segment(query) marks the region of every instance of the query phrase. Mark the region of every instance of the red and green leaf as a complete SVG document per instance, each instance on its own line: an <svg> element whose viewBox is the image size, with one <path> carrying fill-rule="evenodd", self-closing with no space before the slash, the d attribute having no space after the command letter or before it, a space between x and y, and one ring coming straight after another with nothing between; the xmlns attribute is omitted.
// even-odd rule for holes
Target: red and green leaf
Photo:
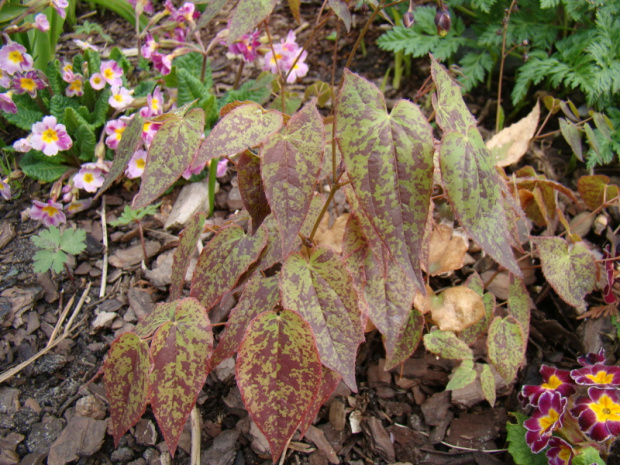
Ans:
<svg viewBox="0 0 620 465"><path fill-rule="evenodd" d="M267 230L261 227L254 236L246 235L241 227L233 225L222 229L215 236L204 248L199 258L191 283L190 295L199 300L204 307L208 310L218 303L225 293L233 289L245 271L256 261L267 242Z"/></svg>
<svg viewBox="0 0 620 465"><path fill-rule="evenodd" d="M426 349L435 354L447 359L455 359L462 360L473 359L473 353L467 344L458 338L453 332L449 331L434 330L429 333L425 334L423 338Z"/></svg>
<svg viewBox="0 0 620 465"><path fill-rule="evenodd" d="M531 239L539 250L543 274L549 283L561 298L567 303L577 308L582 314L586 309L584 297L594 289L598 278L599 270L595 258L585 244L581 242L570 244L563 239L558 237L545 238L541 237Z"/></svg>
<svg viewBox="0 0 620 465"><path fill-rule="evenodd" d="M278 302L280 297L278 276L266 277L259 273L250 279L244 288L243 293L236 306L232 310L229 316L227 326L210 360L210 366L215 367L223 360L233 355L237 350L243 338L245 332L249 324L258 314L272 310Z"/></svg>
<svg viewBox="0 0 620 465"><path fill-rule="evenodd" d="M315 102L311 101L290 119L283 133L273 135L266 140L261 150L261 165L260 169L265 189L265 193L272 211L278 223L281 234L283 254L287 255L292 249L310 206L321 167L325 144L325 137L322 119L316 108Z"/></svg>
<svg viewBox="0 0 620 465"><path fill-rule="evenodd" d="M151 374L150 398L152 408L171 455L174 456L179 437L207 377L207 362L213 348L213 339L205 309L193 297L174 302L175 308L172 319L160 327L153 337L150 350L153 361L153 370Z"/></svg>
<svg viewBox="0 0 620 465"><path fill-rule="evenodd" d="M134 330L137 335L142 338L147 338L160 328L164 324L170 321L174 318L174 314L177 305L177 301L173 301L166 303L161 303L156 305L155 309L140 321L139 321Z"/></svg>
<svg viewBox="0 0 620 465"><path fill-rule="evenodd" d="M577 185L578 190L582 198L588 207L592 210L597 210L606 202L608 202L619 195L619 187L610 183L610 178L604 175L592 175L590 176L583 176L579 178Z"/></svg>
<svg viewBox="0 0 620 465"><path fill-rule="evenodd" d="M339 384L342 378L338 373L324 366L322 368L322 377L318 392L310 408L306 413L299 427L301 437L303 437L316 418L322 405L327 402Z"/></svg>
<svg viewBox="0 0 620 465"><path fill-rule="evenodd" d="M139 421L145 410L148 402L149 376L151 362L147 343L143 341L136 335L132 333L124 333L112 343L104 367L104 384L110 407L110 427L114 440L115 446L117 446L121 438L133 425Z"/></svg>
<svg viewBox="0 0 620 465"><path fill-rule="evenodd" d="M139 192L133 201L133 208L139 208L147 206L159 197L175 182L179 179L187 167L191 165L195 153L198 148L204 129L205 116L203 109L193 109L183 117L172 115L165 120L155 135L149 149L147 163L143 174Z"/></svg>
<svg viewBox="0 0 620 465"><path fill-rule="evenodd" d="M329 0L329 4L334 12L343 22L348 33L351 28L352 18L351 13L348 6L346 2L342 0Z"/></svg>
<svg viewBox="0 0 620 465"><path fill-rule="evenodd" d="M460 389L470 384L475 381L477 374L474 368L474 363L472 359L467 359L462 361L460 365L453 371L452 376L450 380L446 386L446 391L451 390L455 390Z"/></svg>
<svg viewBox="0 0 620 465"><path fill-rule="evenodd" d="M181 297L185 282L185 278L190 263L190 259L195 249L203 229L206 219L206 214L199 212L192 217L185 228L180 235L179 245L174 253L170 289L170 300L175 300Z"/></svg>
<svg viewBox="0 0 620 465"><path fill-rule="evenodd" d="M280 277L280 284L283 306L299 313L310 325L316 337L318 350L323 364L340 374L345 382L353 391L357 391L355 380L355 363L357 348L364 338L361 321L361 315L351 276L343 263L332 250L324 247L317 247L310 250L309 258L298 252L289 256L283 265Z"/></svg>
<svg viewBox="0 0 620 465"><path fill-rule="evenodd" d="M259 145L282 127L283 119L282 114L274 110L266 111L258 104L251 102L246 102L227 113L212 130L200 146L193 163L197 165L218 157L232 156L245 150Z"/></svg>
<svg viewBox="0 0 620 465"><path fill-rule="evenodd" d="M424 289L420 263L423 239L429 210L433 173L433 143L432 128L418 107L409 101L400 100L389 114L381 91L373 84L361 77L345 70L344 84L340 92L335 118L337 139L354 193L376 232L398 264L420 289Z"/></svg>
<svg viewBox="0 0 620 465"><path fill-rule="evenodd" d="M508 316L503 318L497 317L493 320L489 328L487 343L487 348L489 359L493 365L508 384L513 381L525 357L526 344L523 338L523 333L519 323L513 316Z"/></svg>
<svg viewBox="0 0 620 465"><path fill-rule="evenodd" d="M515 318L520 325L523 333L524 343L526 345L529 338L530 318L529 296L523 280L511 275L510 280L508 302L508 313Z"/></svg>
<svg viewBox="0 0 620 465"><path fill-rule="evenodd" d="M483 394L491 406L493 408L496 400L496 385L495 378L491 369L490 365L486 364L482 364L482 370L480 373L480 381Z"/></svg>
<svg viewBox="0 0 620 465"><path fill-rule="evenodd" d="M266 196L260 172L260 158L254 155L249 150L245 150L241 155L237 163L238 183L243 204L252 219L252 233L254 235L264 220L271 211Z"/></svg>
<svg viewBox="0 0 620 465"><path fill-rule="evenodd" d="M230 31L227 39L229 44L240 40L243 35L250 32L262 21L270 15L275 5L278 3L277 0L240 0L235 10L232 14L232 18L230 24Z"/></svg>
<svg viewBox="0 0 620 465"><path fill-rule="evenodd" d="M321 382L322 370L312 330L306 321L298 314L288 309L280 312L265 312L254 318L248 328L240 347L237 362L237 382L245 405L253 420L265 436L269 444L274 462L278 460L288 442L312 405L317 395Z"/></svg>
<svg viewBox="0 0 620 465"><path fill-rule="evenodd" d="M424 317L419 311L414 308L410 312L404 324L396 334L394 338L390 339L384 336L383 342L386 352L385 370L390 370L402 363L414 353L422 339L425 321Z"/></svg>

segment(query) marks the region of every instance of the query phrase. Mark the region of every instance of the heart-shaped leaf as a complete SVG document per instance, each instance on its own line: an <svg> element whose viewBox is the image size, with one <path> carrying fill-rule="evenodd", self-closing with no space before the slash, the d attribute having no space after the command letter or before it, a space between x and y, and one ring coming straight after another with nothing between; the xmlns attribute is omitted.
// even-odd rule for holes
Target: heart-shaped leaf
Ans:
<svg viewBox="0 0 620 465"><path fill-rule="evenodd" d="M271 210L266 197L260 171L260 158L254 155L247 149L241 154L237 163L238 183L242 202L252 219L252 234L255 234L258 229Z"/></svg>
<svg viewBox="0 0 620 465"><path fill-rule="evenodd" d="M179 245L174 253L171 279L171 283L169 291L170 295L170 300L175 300L181 297L185 282L185 278L190 263L190 259L196 247L199 238L202 233L206 218L206 213L198 212L189 221L187 225L180 235Z"/></svg>
<svg viewBox="0 0 620 465"><path fill-rule="evenodd" d="M422 338L425 320L423 315L417 309L411 309L408 316L403 325L395 335L393 340L383 336L383 342L386 352L385 370L389 370L401 364L413 354L417 348Z"/></svg>
<svg viewBox="0 0 620 465"><path fill-rule="evenodd" d="M581 197L591 210L596 210L602 206L605 201L610 201L619 195L619 187L610 183L610 178L604 175L592 175L590 176L583 176L579 178L577 186Z"/></svg>
<svg viewBox="0 0 620 465"><path fill-rule="evenodd" d="M318 392L310 408L305 415L299 427L301 437L303 437L308 429L314 422L321 407L328 401L332 394L338 386L342 378L338 373L324 366L322 368L322 377Z"/></svg>
<svg viewBox="0 0 620 465"><path fill-rule="evenodd" d="M524 342L526 345L529 338L530 320L530 314L529 295L522 279L517 278L511 275L510 280L508 302L508 311L520 324L523 334Z"/></svg>
<svg viewBox="0 0 620 465"><path fill-rule="evenodd" d="M278 0L240 0L236 8L232 14L228 39L228 43L232 43L240 40L243 35L250 32L262 21L269 16Z"/></svg>
<svg viewBox="0 0 620 465"><path fill-rule="evenodd" d="M460 365L454 370L452 376L445 389L446 391L451 390L455 390L460 389L470 384L475 381L477 374L473 367L475 366L473 360L467 359L462 361Z"/></svg>
<svg viewBox="0 0 620 465"><path fill-rule="evenodd" d="M447 359L457 359L462 360L473 359L473 353L471 349L452 332L448 331L435 330L425 334L423 338L426 349L435 354Z"/></svg>
<svg viewBox="0 0 620 465"><path fill-rule="evenodd" d="M496 317L492 322L489 328L487 343L487 348L489 359L494 366L507 383L511 382L515 379L517 372L524 360L526 347L523 337L523 333L520 325L514 317L510 316L504 318Z"/></svg>

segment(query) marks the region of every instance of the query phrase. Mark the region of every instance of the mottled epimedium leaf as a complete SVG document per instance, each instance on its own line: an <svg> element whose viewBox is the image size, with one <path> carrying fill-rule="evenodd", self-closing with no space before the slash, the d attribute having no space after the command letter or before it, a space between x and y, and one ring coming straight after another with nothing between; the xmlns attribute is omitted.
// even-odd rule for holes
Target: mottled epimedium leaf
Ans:
<svg viewBox="0 0 620 465"><path fill-rule="evenodd" d="M384 246L368 217L361 207L358 200L350 186L351 185L346 185L343 189L352 212L355 216L359 224L359 228L367 243L370 248L376 256L380 256L383 254Z"/></svg>
<svg viewBox="0 0 620 465"><path fill-rule="evenodd" d="M431 312L433 320L440 330L460 332L471 326L482 319L485 314L485 309L482 297L474 291L465 286L457 286L447 288L437 296L431 299Z"/></svg>
<svg viewBox="0 0 620 465"><path fill-rule="evenodd" d="M193 159L204 131L204 111L200 109L194 109L187 113L184 117L172 116L161 125L154 137L149 149L146 166L143 174L139 194L135 197L132 205L134 209L145 207L154 201L161 195L175 182L179 179L187 167L191 165Z"/></svg>
<svg viewBox="0 0 620 465"><path fill-rule="evenodd" d="M395 335L394 339L389 339L384 336L382 339L386 352L385 370L390 370L404 362L414 353L422 339L423 331L425 327L425 320L423 315L416 309L411 309L405 323Z"/></svg>
<svg viewBox="0 0 620 465"><path fill-rule="evenodd" d="M453 131L461 134L466 135L470 127L476 127L476 120L468 109L463 99L460 86L455 82L441 65L431 56L431 75L437 90L432 99L438 124L444 132ZM493 165L492 161L488 162Z"/></svg>
<svg viewBox="0 0 620 465"><path fill-rule="evenodd" d="M584 161L583 155L583 151L581 139L582 139L581 132L576 125L572 122L564 118L559 118L560 130L564 138L571 148L576 157L582 162Z"/></svg>
<svg viewBox="0 0 620 465"><path fill-rule="evenodd" d="M425 334L423 338L426 349L435 354L447 359L458 359L460 360L473 359L473 353L466 343L462 341L452 332L448 331L435 330Z"/></svg>
<svg viewBox="0 0 620 465"><path fill-rule="evenodd" d="M496 400L496 385L495 378L491 370L491 367L487 364L482 364L482 370L480 374L480 380L482 392L486 399L493 408Z"/></svg>
<svg viewBox="0 0 620 465"><path fill-rule="evenodd" d="M237 106L225 115L212 130L200 146L193 162L194 166L203 163L215 158L232 156L245 150L259 145L282 127L283 121L282 114L274 110L266 111L258 104L251 102L244 102L242 106Z"/></svg>
<svg viewBox="0 0 620 465"><path fill-rule="evenodd" d="M322 376L321 381L317 395L309 410L305 414L303 419L299 426L300 435L303 437L309 428L314 422L318 414L320 409L330 398L332 394L338 386L342 378L338 373L324 366L322 368Z"/></svg>
<svg viewBox="0 0 620 465"><path fill-rule="evenodd" d="M603 175L591 175L589 176L583 176L579 178L577 185L578 190L581 197L588 207L593 211L599 209L606 201L608 202L618 196L619 192L619 187L610 183L610 177Z"/></svg>
<svg viewBox="0 0 620 465"><path fill-rule="evenodd" d="M508 313L515 318L520 325L523 333L524 343L526 347L529 338L530 320L530 316L529 295L523 280L512 275L511 274L510 279L508 302Z"/></svg>
<svg viewBox="0 0 620 465"><path fill-rule="evenodd" d="M361 230L361 226L355 214L351 214L348 219L345 229L343 240L342 256L348 269L352 275L353 281L361 301L363 300L362 309L366 314L368 305L365 301L364 294L364 290L367 280L365 270L365 263L367 254L372 253L368 247L367 242Z"/></svg>
<svg viewBox="0 0 620 465"><path fill-rule="evenodd" d="M171 302L157 304L154 310L141 320L140 320L133 331L141 338L147 338L160 328L164 324L170 321L174 318L174 314L177 304L175 300Z"/></svg>
<svg viewBox="0 0 620 465"><path fill-rule="evenodd" d="M274 463L277 462L288 442L315 400L321 383L322 369L313 332L308 323L298 314L288 309L280 312L265 312L254 318L249 326L239 349L236 370L236 377L243 401L253 420L265 436L269 444Z"/></svg>
<svg viewBox="0 0 620 465"><path fill-rule="evenodd" d="M585 244L581 242L570 244L563 239L558 237L544 238L540 237L531 239L539 250L543 274L551 286L564 301L578 309L579 313L585 312L586 308L584 297L594 289L598 277L599 271L595 258Z"/></svg>
<svg viewBox="0 0 620 465"><path fill-rule="evenodd" d="M343 263L332 250L322 247L317 247L310 250L308 258L301 253L291 254L284 262L280 276L280 286L283 306L299 313L310 325L317 339L317 347L323 364L340 374L349 388L357 392L355 377L355 363L357 348L364 339L356 291L350 274Z"/></svg>
<svg viewBox="0 0 620 465"><path fill-rule="evenodd" d="M523 333L520 325L513 316L508 316L503 318L497 317L492 321L489 329L487 341L487 350L490 361L507 383L511 382L515 379L517 372L524 360L525 356L526 345L523 338Z"/></svg>
<svg viewBox="0 0 620 465"><path fill-rule="evenodd" d="M254 235L264 220L271 211L265 193L260 171L260 158L254 155L249 150L245 150L240 156L237 163L238 184L242 201L244 206L252 219L252 233Z"/></svg>
<svg viewBox="0 0 620 465"><path fill-rule="evenodd" d="M124 172L139 143L141 143L141 139L144 120L137 112L133 117L124 131L121 139L115 153L112 166L106 177L104 182L95 195L95 199L108 189Z"/></svg>
<svg viewBox="0 0 620 465"><path fill-rule="evenodd" d="M198 261L192 280L190 291L191 296L197 298L206 309L210 309L217 304L224 294L234 288L239 279L252 263L256 261L267 242L267 230L261 227L254 236L246 235L241 227L233 225L220 230L203 249Z"/></svg>
<svg viewBox="0 0 620 465"><path fill-rule="evenodd" d="M496 301L495 296L489 292L482 295L482 300L484 307L484 316L479 320L459 333L459 339L460 339L470 346L479 338L487 334L487 331L493 317Z"/></svg>
<svg viewBox="0 0 620 465"><path fill-rule="evenodd" d="M469 275L464 285L471 289L477 293L481 296L484 294L484 283L482 279L478 273L475 272Z"/></svg>
<svg viewBox="0 0 620 465"><path fill-rule="evenodd" d="M245 331L252 320L261 313L273 310L280 298L279 283L277 276L265 277L259 273L251 278L247 283L237 304L230 313L226 327L209 362L211 367L215 367L225 359L234 355L242 341Z"/></svg>
<svg viewBox="0 0 620 465"><path fill-rule="evenodd" d="M510 271L521 276L521 272L512 252L510 238L502 200L502 181L490 160L488 151L477 128L471 126L465 135L457 132L447 132L443 135L440 151L440 164L443 184L457 219L472 239L495 260Z"/></svg>
<svg viewBox="0 0 620 465"><path fill-rule="evenodd" d="M420 265L425 227L428 217L433 174L433 143L432 128L418 107L409 101L400 100L389 115L382 93L376 86L360 76L345 70L344 82L339 97L335 117L337 139L354 193L376 232L398 264L420 289L424 288Z"/></svg>
<svg viewBox="0 0 620 465"><path fill-rule="evenodd" d="M270 15L274 7L279 2L276 0L240 0L236 8L232 14L229 31L228 42L232 43L240 40L243 35L250 32L262 21Z"/></svg>
<svg viewBox="0 0 620 465"><path fill-rule="evenodd" d="M337 16L342 20L345 25L347 32L349 32L351 28L352 17L346 2L342 0L329 0L329 4L332 9Z"/></svg>
<svg viewBox="0 0 620 465"><path fill-rule="evenodd" d="M110 430L114 438L115 447L117 446L121 438L133 425L139 421L145 410L148 402L149 374L151 365L148 344L132 333L124 333L113 342L108 353L103 369L106 394L110 407Z"/></svg>
<svg viewBox="0 0 620 465"><path fill-rule="evenodd" d="M321 167L325 144L325 137L322 119L316 108L315 102L311 101L290 119L285 130L268 138L261 149L261 164L260 169L267 199L281 231L283 255L287 255L291 250L303 223L311 203Z"/></svg>
<svg viewBox="0 0 620 465"><path fill-rule="evenodd" d="M175 300L181 297L190 260L202 232L206 219L206 213L198 212L190 219L185 228L180 235L179 245L174 253L172 269L171 282L169 291L170 295L170 300Z"/></svg>
<svg viewBox="0 0 620 465"><path fill-rule="evenodd" d="M460 389L470 384L475 381L477 374L473 367L474 367L474 363L472 359L467 359L462 361L460 365L453 370L452 376L445 389L446 391Z"/></svg>
<svg viewBox="0 0 620 465"><path fill-rule="evenodd" d="M205 309L193 297L173 302L175 309L171 320L163 324L153 337L150 350L153 361L153 369L151 373L150 403L171 455L174 456L178 440L207 376L207 362L213 348L213 338Z"/></svg>

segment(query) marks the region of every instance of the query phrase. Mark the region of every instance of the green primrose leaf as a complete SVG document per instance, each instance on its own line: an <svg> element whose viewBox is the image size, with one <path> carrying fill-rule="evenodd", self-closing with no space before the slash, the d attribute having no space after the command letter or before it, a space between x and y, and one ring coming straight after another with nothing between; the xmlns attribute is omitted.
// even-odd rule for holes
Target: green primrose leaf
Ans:
<svg viewBox="0 0 620 465"><path fill-rule="evenodd" d="M605 461L600 457L598 450L593 447L588 447L580 450L577 454L572 460L572 465L590 465L594 464L601 465L605 465Z"/></svg>
<svg viewBox="0 0 620 465"><path fill-rule="evenodd" d="M548 465L547 457L543 454L533 454L525 439L525 435L527 431L523 426L523 422L529 417L523 414L515 412L510 413L517 421L517 423L507 423L506 425L508 446L508 451L517 465Z"/></svg>

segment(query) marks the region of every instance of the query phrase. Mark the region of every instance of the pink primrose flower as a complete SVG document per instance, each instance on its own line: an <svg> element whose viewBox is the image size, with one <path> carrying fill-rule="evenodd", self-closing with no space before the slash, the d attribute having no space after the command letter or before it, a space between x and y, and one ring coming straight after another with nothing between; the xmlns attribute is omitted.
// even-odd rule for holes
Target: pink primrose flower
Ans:
<svg viewBox="0 0 620 465"><path fill-rule="evenodd" d="M308 66L305 62L308 52L304 51L298 61L293 65L289 69L290 71L287 78L287 83L293 83L299 78L306 76L309 70Z"/></svg>
<svg viewBox="0 0 620 465"><path fill-rule="evenodd" d="M36 220L41 221L46 227L57 226L66 222L66 217L63 211L63 207L61 203L57 203L50 199L46 202L34 200L33 203L34 204L30 210L30 218Z"/></svg>
<svg viewBox="0 0 620 465"><path fill-rule="evenodd" d="M11 83L12 83L10 75L6 72L0 68L0 87L7 89L11 87Z"/></svg>
<svg viewBox="0 0 620 465"><path fill-rule="evenodd" d="M10 42L1 48L0 49L0 69L11 75L19 71L24 72L30 71L33 67L33 59L26 51L25 47L15 42Z"/></svg>
<svg viewBox="0 0 620 465"><path fill-rule="evenodd" d="M77 96L80 97L84 94L83 83L83 78L81 74L76 74L74 80L67 86L65 90L65 94L69 97Z"/></svg>
<svg viewBox="0 0 620 465"><path fill-rule="evenodd" d="M128 125L127 119L119 118L118 120L112 120L107 122L104 128L105 131L108 136L105 141L106 145L111 149L115 150L117 148L123 133Z"/></svg>
<svg viewBox="0 0 620 465"><path fill-rule="evenodd" d="M95 73L90 76L89 82L91 86L94 90L101 90L105 87L106 83L101 73Z"/></svg>
<svg viewBox="0 0 620 465"><path fill-rule="evenodd" d="M306 51L301 52L301 47L295 42L296 38L294 33L291 29L285 39L278 44L273 44L273 50L266 53L264 59L263 70L268 71L276 75L279 67L280 72L285 76L288 72L287 83L293 83L298 78L306 75L308 71L308 66L305 62L307 55ZM299 54L300 56L294 66L292 65Z"/></svg>
<svg viewBox="0 0 620 465"><path fill-rule="evenodd" d="M588 397L580 397L575 402L575 407L570 412L578 421L580 428L590 436L595 441L604 441L612 436L617 438L620 434L620 395L617 389L602 389L595 387L588 388Z"/></svg>
<svg viewBox="0 0 620 465"><path fill-rule="evenodd" d="M548 460L549 465L571 465L572 459L574 456L574 452L570 444L564 440L558 437L551 437L548 444L549 448L546 452L546 456Z"/></svg>
<svg viewBox="0 0 620 465"><path fill-rule="evenodd" d="M293 55L297 55L301 47L297 44L296 40L296 36L293 30L289 30L289 31L285 40L281 41L283 49L286 53Z"/></svg>
<svg viewBox="0 0 620 465"><path fill-rule="evenodd" d="M32 98L36 97L37 91L46 87L46 85L37 72L37 71L32 70L24 73L20 72L16 72L13 77L13 87L16 93L19 94L28 93Z"/></svg>
<svg viewBox="0 0 620 465"><path fill-rule="evenodd" d="M113 108L118 109L122 109L130 105L133 100L131 93L127 88L115 86L111 86L112 94L109 99L108 102Z"/></svg>
<svg viewBox="0 0 620 465"><path fill-rule="evenodd" d="M181 22L193 22L194 18L194 15L196 12L194 3L186 2L174 13L172 17L174 21Z"/></svg>
<svg viewBox="0 0 620 465"><path fill-rule="evenodd" d="M144 149L140 149L135 151L132 157L129 162L127 167L125 171L125 175L130 179L141 177L145 169L147 153Z"/></svg>
<svg viewBox="0 0 620 465"><path fill-rule="evenodd" d="M68 0L51 0L52 5L51 5L63 19L66 18L66 12L65 10L68 6Z"/></svg>
<svg viewBox="0 0 620 465"><path fill-rule="evenodd" d="M222 177L226 174L228 166L228 160L225 158L219 161L217 165L216 173L216 177Z"/></svg>
<svg viewBox="0 0 620 465"><path fill-rule="evenodd" d="M141 49L142 55L147 59L151 59L154 52L156 52L159 46L159 44L154 40L153 36L149 32L146 36L145 41Z"/></svg>
<svg viewBox="0 0 620 465"><path fill-rule="evenodd" d="M142 108L140 111L141 117L148 118L160 115L163 113L163 93L158 85L151 94L147 95L147 106Z"/></svg>
<svg viewBox="0 0 620 465"><path fill-rule="evenodd" d="M134 8L135 9L138 4L138 3L142 3L142 7L143 9L142 11L148 14L153 14L154 12L154 7L151 1L152 0L128 0L128 1Z"/></svg>
<svg viewBox="0 0 620 465"><path fill-rule="evenodd" d="M123 71L121 67L113 60L108 60L101 63L100 70L101 74L106 82L111 86L115 86L119 87L122 86L122 81Z"/></svg>
<svg viewBox="0 0 620 465"><path fill-rule="evenodd" d="M153 52L151 58L155 69L163 75L166 75L170 73L172 65L172 58L173 58L172 54L165 55L157 52Z"/></svg>
<svg viewBox="0 0 620 465"><path fill-rule="evenodd" d="M196 175L201 173L206 165L206 162L195 165L191 165L186 168L182 175L184 179L188 180L193 176L191 175Z"/></svg>
<svg viewBox="0 0 620 465"><path fill-rule="evenodd" d="M73 41L80 49L84 51L87 50L99 51L101 49L100 48L94 45L93 45L89 42L78 39L73 39Z"/></svg>
<svg viewBox="0 0 620 465"><path fill-rule="evenodd" d="M69 215L73 215L79 212L84 211L88 209L92 203L92 198L89 198L80 200L75 199L69 203L65 206L65 210Z"/></svg>
<svg viewBox="0 0 620 465"><path fill-rule="evenodd" d="M13 92L11 91L4 93L0 93L0 110L6 113L10 113L15 114L17 113L17 108L15 103L13 102L12 97Z"/></svg>
<svg viewBox="0 0 620 465"><path fill-rule="evenodd" d="M35 16L35 20L34 24L35 28L41 31L41 32L45 32L49 31L50 27L49 21L46 15L42 13Z"/></svg>
<svg viewBox="0 0 620 465"><path fill-rule="evenodd" d="M554 430L561 427L566 405L568 400L562 397L560 393L556 391L546 391L539 397L538 406L530 418L524 421L523 426L527 431L525 439L532 452L536 454L543 450L547 445Z"/></svg>
<svg viewBox="0 0 620 465"><path fill-rule="evenodd" d="M278 74L278 67L284 73L285 61L289 59L284 52L281 44L273 44L273 50L274 51L270 50L265 54L264 59L263 70L271 72L273 74Z"/></svg>
<svg viewBox="0 0 620 465"><path fill-rule="evenodd" d="M614 366L608 366L601 363L595 363L597 364L582 367L582 368L571 371L571 375L577 384L584 385L613 386L616 387L620 386L620 367Z"/></svg>
<svg viewBox="0 0 620 465"><path fill-rule="evenodd" d="M82 189L88 192L93 193L97 191L103 184L105 180L100 169L85 168L82 166L78 173L74 175L73 179L73 183L77 188Z"/></svg>
<svg viewBox="0 0 620 465"><path fill-rule="evenodd" d="M72 145L72 141L66 131L66 127L62 124L58 124L55 116L45 116L42 121L32 125L32 134L30 142L32 147L36 150L40 150L46 155L50 156L55 155L60 151L68 150Z"/></svg>
<svg viewBox="0 0 620 465"><path fill-rule="evenodd" d="M16 151L24 153L29 151L32 149L31 142L31 135L26 138L22 138L14 142L13 147Z"/></svg>
<svg viewBox="0 0 620 465"><path fill-rule="evenodd" d="M558 391L563 397L567 397L573 394L576 390L572 379L568 370L563 370L544 365L542 365L540 371L543 381L542 385L527 385L522 388L521 395L522 399L528 404L533 406L537 406L539 397L545 392L552 391Z"/></svg>
<svg viewBox="0 0 620 465"><path fill-rule="evenodd" d="M68 62L64 62L61 68L61 73L63 81L70 83L75 79L75 76L73 71L73 67L72 63Z"/></svg>
<svg viewBox="0 0 620 465"><path fill-rule="evenodd" d="M8 182L8 178L7 178L3 180L0 180L0 195L3 198L8 202L11 198L11 193L10 186Z"/></svg>
<svg viewBox="0 0 620 465"><path fill-rule="evenodd" d="M154 137L162 123L158 123L154 122L146 121L143 126L142 138L146 146L149 147Z"/></svg>
<svg viewBox="0 0 620 465"><path fill-rule="evenodd" d="M258 56L258 48L260 44L259 38L260 32L257 30L250 34L244 34L239 41L229 45L229 52L237 56L239 56L246 62L253 62Z"/></svg>

